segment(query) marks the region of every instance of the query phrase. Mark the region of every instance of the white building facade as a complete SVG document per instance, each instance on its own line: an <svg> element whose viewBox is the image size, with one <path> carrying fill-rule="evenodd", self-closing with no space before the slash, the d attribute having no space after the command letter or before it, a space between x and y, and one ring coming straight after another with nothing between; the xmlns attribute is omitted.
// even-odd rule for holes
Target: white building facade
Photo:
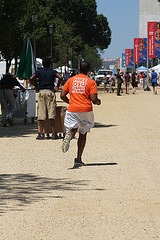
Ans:
<svg viewBox="0 0 160 240"><path fill-rule="evenodd" d="M160 22L160 0L140 0L139 17L139 38L147 38L147 22Z"/></svg>

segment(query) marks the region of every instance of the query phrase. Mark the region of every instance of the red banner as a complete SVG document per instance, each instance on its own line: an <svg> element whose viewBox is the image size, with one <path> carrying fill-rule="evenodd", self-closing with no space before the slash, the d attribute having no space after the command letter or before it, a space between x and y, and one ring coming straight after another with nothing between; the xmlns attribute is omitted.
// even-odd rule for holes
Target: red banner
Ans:
<svg viewBox="0 0 160 240"><path fill-rule="evenodd" d="M129 66L129 55L130 49L125 49L125 66Z"/></svg>
<svg viewBox="0 0 160 240"><path fill-rule="evenodd" d="M158 23L154 22L148 22L148 58L154 58L155 56L155 36L156 24Z"/></svg>
<svg viewBox="0 0 160 240"><path fill-rule="evenodd" d="M140 39L138 38L134 38L134 63L139 63L139 49Z"/></svg>

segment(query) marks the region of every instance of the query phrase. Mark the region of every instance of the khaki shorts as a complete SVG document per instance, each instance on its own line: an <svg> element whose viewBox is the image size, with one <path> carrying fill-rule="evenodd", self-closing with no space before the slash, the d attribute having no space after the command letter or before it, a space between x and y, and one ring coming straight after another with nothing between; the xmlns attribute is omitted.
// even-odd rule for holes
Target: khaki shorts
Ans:
<svg viewBox="0 0 160 240"><path fill-rule="evenodd" d="M55 94L52 90L46 89L42 90L39 91L38 100L38 120L45 120L48 113L48 119L55 119L56 115L56 98Z"/></svg>

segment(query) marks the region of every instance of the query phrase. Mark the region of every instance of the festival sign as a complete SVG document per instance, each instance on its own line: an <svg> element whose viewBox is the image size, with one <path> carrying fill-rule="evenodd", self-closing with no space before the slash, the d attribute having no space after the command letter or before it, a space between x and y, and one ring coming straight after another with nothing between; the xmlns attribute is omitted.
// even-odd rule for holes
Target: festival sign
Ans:
<svg viewBox="0 0 160 240"><path fill-rule="evenodd" d="M126 67L132 67L134 64L134 49L125 49L125 63Z"/></svg>
<svg viewBox="0 0 160 240"><path fill-rule="evenodd" d="M124 69L125 65L125 53L122 53L122 66Z"/></svg>
<svg viewBox="0 0 160 240"><path fill-rule="evenodd" d="M134 38L134 63L139 63L139 38Z"/></svg>
<svg viewBox="0 0 160 240"><path fill-rule="evenodd" d="M148 22L148 57L151 58L160 57L160 22Z"/></svg>
<svg viewBox="0 0 160 240"><path fill-rule="evenodd" d="M134 38L134 63L142 63L147 62L147 38Z"/></svg>

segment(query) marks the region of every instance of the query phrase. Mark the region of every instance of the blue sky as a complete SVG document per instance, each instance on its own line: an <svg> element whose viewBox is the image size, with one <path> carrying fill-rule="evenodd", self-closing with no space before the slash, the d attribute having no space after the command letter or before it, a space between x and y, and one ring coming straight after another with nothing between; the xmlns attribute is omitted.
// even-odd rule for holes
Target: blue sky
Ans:
<svg viewBox="0 0 160 240"><path fill-rule="evenodd" d="M116 58L121 56L122 49L133 48L134 48L134 38L139 37L139 0L96 0L97 4L97 10L98 14L102 14L107 17L112 33L112 38L111 43L108 48L102 55L103 58Z"/></svg>

